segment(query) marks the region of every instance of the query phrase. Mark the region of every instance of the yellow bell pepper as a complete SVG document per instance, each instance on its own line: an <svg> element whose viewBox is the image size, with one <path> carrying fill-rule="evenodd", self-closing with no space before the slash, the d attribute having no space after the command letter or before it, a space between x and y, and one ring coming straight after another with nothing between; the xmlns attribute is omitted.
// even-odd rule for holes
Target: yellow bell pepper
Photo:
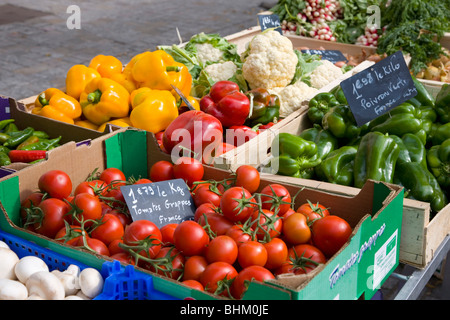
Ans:
<svg viewBox="0 0 450 320"><path fill-rule="evenodd" d="M112 80L107 78L96 78L89 82L80 97L80 103L82 107L82 112L86 119L97 125L100 125L108 121L112 118L120 118L128 116L130 108L129 103L129 93L123 86Z"/></svg>
<svg viewBox="0 0 450 320"><path fill-rule="evenodd" d="M198 99L192 96L186 96L186 98L194 108L194 109L199 110L200 110L200 107ZM189 110L185 102L183 100L180 106L180 109L185 110Z"/></svg>
<svg viewBox="0 0 450 320"><path fill-rule="evenodd" d="M111 78L113 75L122 73L123 66L121 61L115 57L110 55L96 55L90 62L89 67L97 70L102 77Z"/></svg>
<svg viewBox="0 0 450 320"><path fill-rule="evenodd" d="M110 78L111 79L122 85L130 93L135 90L137 89L137 87L130 75L128 75L124 72L120 73L117 73L112 75Z"/></svg>
<svg viewBox="0 0 450 320"><path fill-rule="evenodd" d="M97 130L99 126L87 120L76 120L74 124L81 127L93 130Z"/></svg>
<svg viewBox="0 0 450 320"><path fill-rule="evenodd" d="M138 87L146 87L157 90L167 90L173 92L175 97L179 97L174 91L171 85L173 85L179 89L186 97L190 95L192 84L192 78L187 67L182 63L176 62L171 55L162 50L157 50L152 52L145 52L137 56L130 67L132 76Z"/></svg>
<svg viewBox="0 0 450 320"><path fill-rule="evenodd" d="M68 72L66 76L66 93L76 99L79 100L81 94L84 90L86 85L94 78L100 78L101 76L97 70L88 67L84 65L79 64L71 67Z"/></svg>
<svg viewBox="0 0 450 320"><path fill-rule="evenodd" d="M97 131L102 132L104 132L106 128L107 125L109 124L120 127L131 127L132 125L130 120L129 117L125 117L123 118L111 120L103 124L98 127Z"/></svg>
<svg viewBox="0 0 450 320"><path fill-rule="evenodd" d="M39 94L35 101L35 107L32 111L32 113L56 120L72 124L74 124L74 120L80 117L82 113L81 105L76 99L60 90L56 88L48 88L48 89Z"/></svg>
<svg viewBox="0 0 450 320"><path fill-rule="evenodd" d="M154 133L165 130L172 121L178 117L178 109L175 97L174 97L170 91L166 90L152 90L149 92L145 93L145 98L133 108L130 114L130 119L133 126L134 127Z"/></svg>
<svg viewBox="0 0 450 320"><path fill-rule="evenodd" d="M133 109L138 105L143 102L143 101L148 95L148 94L153 90L147 87L141 87L131 92L130 96L130 100L131 108Z"/></svg>

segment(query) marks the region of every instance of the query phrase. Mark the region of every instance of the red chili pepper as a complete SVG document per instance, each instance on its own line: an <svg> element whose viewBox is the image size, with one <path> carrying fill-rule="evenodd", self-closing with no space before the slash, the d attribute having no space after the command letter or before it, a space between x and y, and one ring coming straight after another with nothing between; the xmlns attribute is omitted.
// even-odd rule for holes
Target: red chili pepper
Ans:
<svg viewBox="0 0 450 320"><path fill-rule="evenodd" d="M10 157L11 162L22 162L27 163L46 158L46 151L44 150L12 150L8 153L9 159Z"/></svg>
<svg viewBox="0 0 450 320"><path fill-rule="evenodd" d="M250 109L250 100L244 93L240 92L239 86L235 83L231 81L217 81L211 88L210 92L200 100L200 109L205 112L214 116L222 123L223 127L230 127L234 125L243 125L249 115Z"/></svg>

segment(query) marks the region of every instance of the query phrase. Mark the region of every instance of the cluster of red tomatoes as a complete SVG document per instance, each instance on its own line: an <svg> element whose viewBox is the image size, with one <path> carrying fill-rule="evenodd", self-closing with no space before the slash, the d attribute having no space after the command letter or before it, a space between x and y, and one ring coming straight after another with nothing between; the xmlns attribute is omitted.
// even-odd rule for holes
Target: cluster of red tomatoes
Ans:
<svg viewBox="0 0 450 320"><path fill-rule="evenodd" d="M55 170L43 174L39 182L40 192L33 193L22 204L24 226L44 235L75 246L81 246L125 263L130 263L181 282L189 287L240 300L247 289L249 281L256 280L261 282L272 279L283 273L308 273L334 255L351 236L352 229L346 221L335 215L331 215L329 209L318 203L314 204L308 201L294 210L295 195L291 195L283 185L274 183L261 187L259 173L254 167L243 165L223 181L204 180L204 166L193 158L180 158L177 162L159 161L151 167L149 179L127 180L119 170L110 168L76 187L73 193L69 177L63 172ZM120 184L156 182L182 178L190 188L197 209L193 220L169 224L159 228L149 220L131 220L120 191Z"/></svg>

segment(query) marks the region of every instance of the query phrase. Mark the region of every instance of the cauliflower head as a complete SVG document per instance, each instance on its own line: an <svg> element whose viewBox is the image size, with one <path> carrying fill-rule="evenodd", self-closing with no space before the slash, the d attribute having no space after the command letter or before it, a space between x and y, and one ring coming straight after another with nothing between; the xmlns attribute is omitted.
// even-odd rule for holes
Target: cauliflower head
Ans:
<svg viewBox="0 0 450 320"><path fill-rule="evenodd" d="M315 88L309 86L305 83L301 81L297 81L296 83L287 86L283 88L277 88L271 91L279 96L280 100L280 117L286 117L301 107L303 102L308 101L317 94L319 90Z"/></svg>
<svg viewBox="0 0 450 320"><path fill-rule="evenodd" d="M200 63L205 64L207 61L216 62L220 61L224 56L224 52L217 48L216 48L211 44L206 42L206 43L195 44L195 47L197 51L197 59L198 59Z"/></svg>
<svg viewBox="0 0 450 320"><path fill-rule="evenodd" d="M343 72L342 69L336 66L331 62L327 60L321 60L322 64L315 68L312 72L310 76L311 82L311 86L317 89L319 89L342 76Z"/></svg>
<svg viewBox="0 0 450 320"><path fill-rule="evenodd" d="M296 71L296 67L298 62L298 58L295 52L291 41L286 37L282 36L279 32L272 30L267 30L253 38L248 44L248 48L242 55L243 64L242 69L244 78L246 79L251 89L260 88L270 89L274 88L287 86L291 81Z"/></svg>
<svg viewBox="0 0 450 320"><path fill-rule="evenodd" d="M233 77L237 70L237 66L231 61L225 61L227 62L222 62L211 64L206 67L204 69L211 79L215 82L221 81L224 80L228 80Z"/></svg>

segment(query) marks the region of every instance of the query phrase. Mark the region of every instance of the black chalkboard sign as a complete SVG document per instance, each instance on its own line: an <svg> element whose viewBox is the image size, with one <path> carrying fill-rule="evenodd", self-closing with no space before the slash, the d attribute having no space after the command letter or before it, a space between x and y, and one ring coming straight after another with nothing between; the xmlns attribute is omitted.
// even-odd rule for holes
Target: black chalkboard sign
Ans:
<svg viewBox="0 0 450 320"><path fill-rule="evenodd" d="M328 50L308 49L304 49L300 51L311 55L320 55L322 60L327 60L333 63L339 62L341 61L348 62L347 58L344 55L341 51L337 50Z"/></svg>
<svg viewBox="0 0 450 320"><path fill-rule="evenodd" d="M271 15L258 15L259 24L261 28L261 32L267 29L273 28L281 34L282 34L282 32L280 20L278 15L274 14L269 14Z"/></svg>
<svg viewBox="0 0 450 320"><path fill-rule="evenodd" d="M412 98L418 94L401 50L370 67L341 82L340 84L357 123L360 126L376 118L389 111L400 104Z"/></svg>
<svg viewBox="0 0 450 320"><path fill-rule="evenodd" d="M149 220L155 223L159 228L170 223L179 223L183 221L193 219L196 208L188 187L183 179L179 179L151 183L122 186L121 189L133 221L140 220Z"/></svg>

